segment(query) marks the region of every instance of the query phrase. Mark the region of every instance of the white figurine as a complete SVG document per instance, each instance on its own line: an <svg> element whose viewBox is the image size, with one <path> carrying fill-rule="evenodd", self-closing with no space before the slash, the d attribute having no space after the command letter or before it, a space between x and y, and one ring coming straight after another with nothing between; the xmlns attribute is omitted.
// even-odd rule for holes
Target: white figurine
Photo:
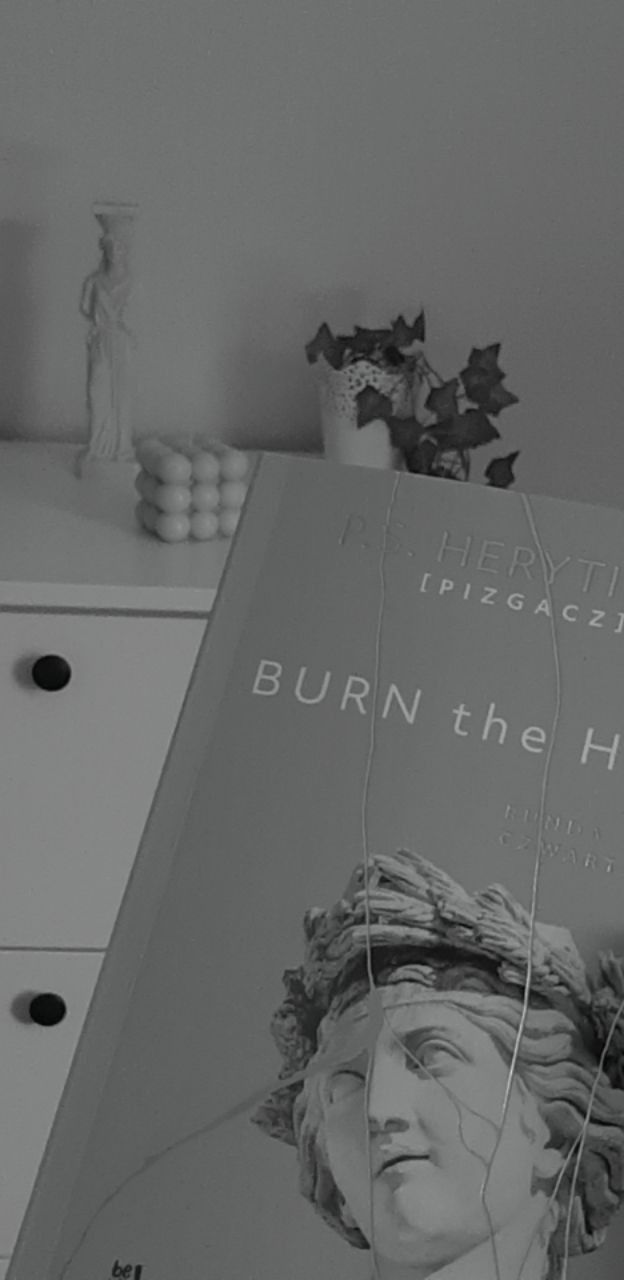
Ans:
<svg viewBox="0 0 624 1280"><path fill-rule="evenodd" d="M80 306L81 313L90 323L87 339L88 378L87 387L89 442L79 461L80 470L90 460L134 461L132 430L133 354L137 344L135 336L124 319L132 288L129 258L136 211L135 205L107 204L94 206L94 214L102 229L100 266L84 282Z"/></svg>

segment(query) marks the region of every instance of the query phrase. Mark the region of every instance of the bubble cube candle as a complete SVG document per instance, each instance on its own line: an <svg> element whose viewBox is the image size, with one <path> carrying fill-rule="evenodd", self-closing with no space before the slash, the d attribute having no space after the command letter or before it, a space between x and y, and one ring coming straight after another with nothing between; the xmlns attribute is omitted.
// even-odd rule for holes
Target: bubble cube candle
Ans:
<svg viewBox="0 0 624 1280"><path fill-rule="evenodd" d="M140 498L136 508L137 517L145 529L165 542L174 543L190 539L204 541L219 537L231 537L235 531L246 496L249 459L243 451L219 444L202 447L166 444L159 440L148 439L139 443L135 450L141 469L136 477L135 486Z"/></svg>

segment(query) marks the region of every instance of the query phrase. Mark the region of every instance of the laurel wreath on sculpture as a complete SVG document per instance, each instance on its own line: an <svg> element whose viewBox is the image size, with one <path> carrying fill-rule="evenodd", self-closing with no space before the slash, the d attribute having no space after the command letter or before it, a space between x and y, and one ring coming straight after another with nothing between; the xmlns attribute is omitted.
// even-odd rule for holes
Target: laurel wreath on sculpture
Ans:
<svg viewBox="0 0 624 1280"><path fill-rule="evenodd" d="M624 1089L624 969L622 962L611 953L600 956L597 977L591 978L567 928L532 922L530 914L503 886L495 885L471 895L440 869L418 855L402 850L390 856L376 856L355 871L342 899L327 910L312 907L304 917L305 953L303 964L284 973L285 998L272 1019L271 1032L282 1059L281 1080L303 1072L317 1051L319 1027L342 979L363 956L384 950L416 954L425 974L427 956L442 950L458 958L486 961L501 981L525 993L529 954L532 943L531 993L568 1007L593 1037L603 1072L614 1088ZM302 1080L275 1092L256 1113L255 1122L266 1132L294 1146L293 1108Z"/></svg>

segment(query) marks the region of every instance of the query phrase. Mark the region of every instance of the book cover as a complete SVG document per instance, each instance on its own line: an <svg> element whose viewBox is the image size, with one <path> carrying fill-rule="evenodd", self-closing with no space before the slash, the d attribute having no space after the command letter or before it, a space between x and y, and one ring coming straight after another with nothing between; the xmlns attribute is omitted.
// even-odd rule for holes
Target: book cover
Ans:
<svg viewBox="0 0 624 1280"><path fill-rule="evenodd" d="M624 941L624 512L402 474L265 455L256 473L7 1280L462 1280L620 1280L624 1239Z"/></svg>

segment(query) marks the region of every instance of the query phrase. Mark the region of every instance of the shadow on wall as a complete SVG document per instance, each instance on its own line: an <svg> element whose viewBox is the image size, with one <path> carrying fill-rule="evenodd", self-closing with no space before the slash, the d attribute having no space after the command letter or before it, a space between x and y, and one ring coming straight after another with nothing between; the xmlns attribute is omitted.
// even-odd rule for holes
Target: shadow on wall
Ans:
<svg viewBox="0 0 624 1280"><path fill-rule="evenodd" d="M361 323L363 299L361 290L350 285L316 291L302 290L298 283L280 277L280 267L272 266L261 273L250 264L248 279L255 275L255 286L243 302L239 299L238 312L230 321L231 348L225 364L225 418L223 435L230 443L245 448L286 448L307 451L322 447L316 376L306 359L305 347L325 320L338 331L349 332L355 323Z"/></svg>
<svg viewBox="0 0 624 1280"><path fill-rule="evenodd" d="M0 433L5 439L18 438L32 417L35 386L37 338L37 313L32 274L32 264L36 245L41 233L39 228L31 223L9 218L0 220L0 296L2 303L0 310Z"/></svg>
<svg viewBox="0 0 624 1280"><path fill-rule="evenodd" d="M267 449L282 448L314 449L319 444L310 373L295 352L286 349L281 353L250 340L240 345L227 362L225 400L226 406L224 438L238 447Z"/></svg>
<svg viewBox="0 0 624 1280"><path fill-rule="evenodd" d="M65 159L61 151L47 146L0 137L1 208L0 231L0 435L6 438L28 437L37 415L37 378L40 353L41 325L40 301L41 295L40 263L36 261L44 236L45 226L55 195L62 191Z"/></svg>

